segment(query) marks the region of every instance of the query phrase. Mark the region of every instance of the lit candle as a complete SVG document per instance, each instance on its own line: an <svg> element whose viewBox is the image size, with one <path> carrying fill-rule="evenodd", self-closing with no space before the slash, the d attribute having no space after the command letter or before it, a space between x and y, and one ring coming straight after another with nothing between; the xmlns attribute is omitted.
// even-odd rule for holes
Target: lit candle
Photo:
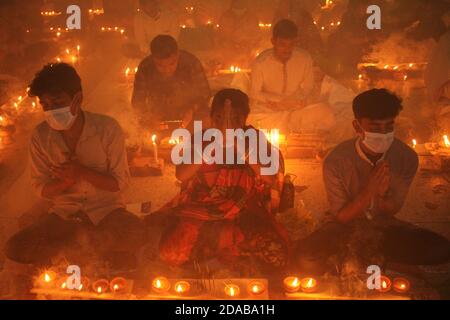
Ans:
<svg viewBox="0 0 450 320"><path fill-rule="evenodd" d="M378 291L384 293L390 291L392 283L390 279L389 278L385 276L381 276L380 279L380 289L378 289Z"/></svg>
<svg viewBox="0 0 450 320"><path fill-rule="evenodd" d="M168 279L164 277L158 277L153 280L152 285L153 290L158 293L162 293L167 292L170 288L170 283Z"/></svg>
<svg viewBox="0 0 450 320"><path fill-rule="evenodd" d="M412 139L412 147L415 149L417 145L417 140L416 139Z"/></svg>
<svg viewBox="0 0 450 320"><path fill-rule="evenodd" d="M393 280L393 287L396 292L401 293L406 293L410 288L410 283L407 279L398 277Z"/></svg>
<svg viewBox="0 0 450 320"><path fill-rule="evenodd" d="M252 295L258 295L262 294L265 290L265 287L263 283L259 281L253 281L249 283L248 288L248 293Z"/></svg>
<svg viewBox="0 0 450 320"><path fill-rule="evenodd" d="M158 147L156 141L157 136L154 134L152 137L152 141L154 154L154 158L156 163L160 162L158 160Z"/></svg>
<svg viewBox="0 0 450 320"><path fill-rule="evenodd" d="M190 284L186 281L180 281L176 283L174 287L175 291L177 294L182 295L188 293L190 289Z"/></svg>
<svg viewBox="0 0 450 320"><path fill-rule="evenodd" d="M448 135L443 135L443 140L445 149L446 148L450 148L450 141L448 137Z"/></svg>
<svg viewBox="0 0 450 320"><path fill-rule="evenodd" d="M296 277L291 276L284 279L284 287L286 291L290 293L294 293L298 291L300 288L300 280Z"/></svg>
<svg viewBox="0 0 450 320"><path fill-rule="evenodd" d="M301 288L303 292L307 293L311 293L316 291L317 289L317 280L316 280L313 278L306 278L301 281Z"/></svg>
<svg viewBox="0 0 450 320"><path fill-rule="evenodd" d="M39 278L39 281L40 285L47 287L53 286L57 275L54 271L46 270L48 271L44 271Z"/></svg>
<svg viewBox="0 0 450 320"><path fill-rule="evenodd" d="M107 292L108 288L109 288L109 284L108 280L104 279L99 279L93 283L92 287L95 293L102 294L106 292Z"/></svg>
<svg viewBox="0 0 450 320"><path fill-rule="evenodd" d="M234 298L238 297L240 293L240 289L239 286L233 284L229 284L227 285L226 285L224 290L226 295L232 298Z"/></svg>
<svg viewBox="0 0 450 320"><path fill-rule="evenodd" d="M113 279L110 284L110 290L115 293L122 293L127 291L128 287L128 283L125 278L119 277L117 277Z"/></svg>

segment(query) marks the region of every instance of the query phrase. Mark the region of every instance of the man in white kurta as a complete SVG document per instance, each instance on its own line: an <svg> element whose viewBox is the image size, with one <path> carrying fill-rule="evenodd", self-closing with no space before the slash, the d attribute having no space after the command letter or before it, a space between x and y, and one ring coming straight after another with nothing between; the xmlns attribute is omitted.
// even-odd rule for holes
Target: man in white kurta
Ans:
<svg viewBox="0 0 450 320"><path fill-rule="evenodd" d="M142 54L148 55L151 41L158 35L169 35L176 39L178 39L180 32L180 27L177 15L172 10L161 5L159 0L140 0L140 8L134 19L134 28L136 41Z"/></svg>
<svg viewBox="0 0 450 320"><path fill-rule="evenodd" d="M274 26L272 42L274 47L265 51L258 56L252 66L250 93L252 101L252 112L250 116L250 121L261 128L277 128L285 132L293 132L327 130L334 126L334 116L332 111L329 107L322 105L307 105L309 96L314 86L313 62L309 53L302 49L296 47L298 32L297 26L291 20L282 20Z"/></svg>

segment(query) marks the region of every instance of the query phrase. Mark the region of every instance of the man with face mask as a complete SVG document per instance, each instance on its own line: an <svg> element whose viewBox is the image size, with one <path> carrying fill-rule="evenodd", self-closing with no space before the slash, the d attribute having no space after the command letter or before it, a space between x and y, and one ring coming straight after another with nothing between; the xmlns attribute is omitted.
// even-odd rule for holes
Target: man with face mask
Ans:
<svg viewBox="0 0 450 320"><path fill-rule="evenodd" d="M298 244L296 258L299 265L307 273L322 273L327 271L327 261L330 256L343 253L356 229L364 226L364 234L377 234L380 238L374 240L381 255L387 262L411 265L430 265L447 263L450 258L450 242L440 235L396 219L395 216L401 209L418 168L418 157L414 150L404 143L394 137L395 120L402 109L401 99L385 89L372 89L357 96L353 102L353 110L355 118L353 125L357 133L357 138L341 143L325 159L323 167L323 177L332 216L331 220L307 238ZM375 256L364 257L365 267L373 264Z"/></svg>
<svg viewBox="0 0 450 320"><path fill-rule="evenodd" d="M82 260L88 257L79 254L87 251L109 261L117 261L117 256L132 256L142 241L143 231L139 219L125 210L125 205L121 195L129 183L129 174L126 154L124 133L117 121L107 116L81 110L83 98L80 78L73 67L64 63L46 65L36 76L30 86L29 95L33 97L37 96L44 111L45 121L37 126L32 135L30 147L30 160L31 182L33 188L39 196L50 201L52 205L49 212L28 228L21 230L7 242L5 253L8 258L18 263L40 265L48 265L53 258L62 256L73 263L81 265L93 262Z"/></svg>
<svg viewBox="0 0 450 320"><path fill-rule="evenodd" d="M198 58L186 51L179 50L177 42L173 37L166 35L160 35L151 41L151 54L141 62L136 73L132 98L132 105L140 123L144 130L152 129L162 121L175 120L182 120L185 127L189 127L193 120L200 120L209 113L207 105L210 95L210 88L202 65Z"/></svg>

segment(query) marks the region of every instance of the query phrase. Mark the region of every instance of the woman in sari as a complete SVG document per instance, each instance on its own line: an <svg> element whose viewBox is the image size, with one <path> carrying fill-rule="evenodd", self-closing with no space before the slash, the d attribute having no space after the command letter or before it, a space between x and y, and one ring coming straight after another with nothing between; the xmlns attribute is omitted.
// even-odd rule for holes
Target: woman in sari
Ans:
<svg viewBox="0 0 450 320"><path fill-rule="evenodd" d="M170 222L163 232L159 245L159 256L163 262L172 266L182 266L189 262L199 262L216 259L232 270L243 272L250 266L256 269L258 274L266 274L285 267L287 263L289 245L285 230L274 220L274 214L278 208L284 168L283 160L279 150L275 149L279 154L279 172L273 175L260 175L261 164L225 164L187 164L177 165L176 176L182 183L181 193L160 211L159 215L168 215ZM250 110L248 97L241 91L233 89L225 89L215 95L211 110L211 119L212 127L220 130L225 138L225 129L247 129L246 120Z"/></svg>

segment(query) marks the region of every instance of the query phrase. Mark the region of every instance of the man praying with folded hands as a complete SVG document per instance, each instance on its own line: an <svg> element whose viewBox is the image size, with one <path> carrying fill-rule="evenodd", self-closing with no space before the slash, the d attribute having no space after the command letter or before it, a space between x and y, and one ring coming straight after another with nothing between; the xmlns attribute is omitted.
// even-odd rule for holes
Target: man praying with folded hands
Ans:
<svg viewBox="0 0 450 320"><path fill-rule="evenodd" d="M50 200L52 205L49 212L32 225L18 232L7 243L5 251L7 258L19 263L38 265L49 265L54 258L61 257L72 263L83 264L88 257L97 257L112 264L126 262L134 263L134 254L143 241L143 229L140 219L126 211L121 193L129 183L129 173L126 154L124 133L117 121L110 117L81 110L82 98L81 80L73 66L63 63L46 65L36 76L30 86L29 96L37 96L43 109L46 120L37 126L32 135L30 146L31 183L33 188L41 198ZM83 255L85 249L94 251Z"/></svg>
<svg viewBox="0 0 450 320"><path fill-rule="evenodd" d="M401 99L385 89L373 89L362 93L353 100L354 121L353 125L357 134L357 138L346 141L338 145L326 158L323 165L323 176L332 218L310 236L298 243L296 251L296 262L303 272L313 274L321 274L334 269L329 263L332 256L345 256L349 251L358 257L364 269L359 271L365 273L365 268L379 261L404 265L432 265L448 263L450 255L450 244L447 239L431 231L417 227L412 224L396 219L395 215L401 210L409 189L418 169L418 157L415 151L394 136L395 121L402 108ZM369 244L373 247L372 253L366 254ZM356 241L352 235L358 235Z"/></svg>

